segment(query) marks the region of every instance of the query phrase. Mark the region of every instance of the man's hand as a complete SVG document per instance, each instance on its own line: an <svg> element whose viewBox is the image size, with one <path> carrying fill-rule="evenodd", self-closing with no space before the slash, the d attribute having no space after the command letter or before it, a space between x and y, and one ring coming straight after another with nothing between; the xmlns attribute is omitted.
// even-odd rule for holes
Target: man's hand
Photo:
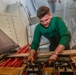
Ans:
<svg viewBox="0 0 76 75"><path fill-rule="evenodd" d="M31 50L30 53L29 57L28 57L27 61L34 62L35 58L34 60L35 50Z"/></svg>
<svg viewBox="0 0 76 75"><path fill-rule="evenodd" d="M49 57L48 62L50 65L51 63L51 62L55 61L57 59L58 55L57 54L53 54Z"/></svg>
<svg viewBox="0 0 76 75"><path fill-rule="evenodd" d="M33 60L35 60L33 56L30 55L28 58L28 61L33 62L35 61Z"/></svg>
<svg viewBox="0 0 76 75"><path fill-rule="evenodd" d="M52 54L49 58L49 59L54 60L56 60L58 56L57 54Z"/></svg>
<svg viewBox="0 0 76 75"><path fill-rule="evenodd" d="M55 60L57 59L59 53L61 53L65 48L63 45L59 44L52 55L49 57L48 62L50 63Z"/></svg>

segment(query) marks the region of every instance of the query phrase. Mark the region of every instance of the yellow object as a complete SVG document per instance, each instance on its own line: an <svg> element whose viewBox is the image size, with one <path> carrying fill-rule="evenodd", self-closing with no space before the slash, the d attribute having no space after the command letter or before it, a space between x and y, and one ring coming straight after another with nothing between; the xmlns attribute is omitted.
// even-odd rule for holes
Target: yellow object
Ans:
<svg viewBox="0 0 76 75"><path fill-rule="evenodd" d="M51 75L52 72L53 74L53 68L48 67L46 68L45 69L45 73L47 73L47 75Z"/></svg>
<svg viewBox="0 0 76 75"><path fill-rule="evenodd" d="M24 67L0 67L0 75L20 75L20 72L21 74L24 69Z"/></svg>

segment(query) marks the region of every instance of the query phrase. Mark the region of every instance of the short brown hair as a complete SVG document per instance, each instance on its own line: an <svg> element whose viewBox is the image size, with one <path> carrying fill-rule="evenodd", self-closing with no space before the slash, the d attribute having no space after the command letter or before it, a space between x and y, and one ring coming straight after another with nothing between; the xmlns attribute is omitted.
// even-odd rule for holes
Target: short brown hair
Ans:
<svg viewBox="0 0 76 75"><path fill-rule="evenodd" d="M49 7L43 6L39 7L39 9L37 11L37 17L40 18L44 17L44 16L50 12L50 11Z"/></svg>

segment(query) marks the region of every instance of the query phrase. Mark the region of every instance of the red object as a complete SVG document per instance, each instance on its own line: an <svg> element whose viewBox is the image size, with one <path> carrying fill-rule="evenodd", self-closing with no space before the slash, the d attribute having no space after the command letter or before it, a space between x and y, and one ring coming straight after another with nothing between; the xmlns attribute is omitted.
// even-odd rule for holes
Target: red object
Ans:
<svg viewBox="0 0 76 75"><path fill-rule="evenodd" d="M17 66L20 62L22 60L19 59L13 66L13 67L17 67Z"/></svg>
<svg viewBox="0 0 76 75"><path fill-rule="evenodd" d="M16 67L20 67L23 62L23 58L22 60L20 60Z"/></svg>
<svg viewBox="0 0 76 75"><path fill-rule="evenodd" d="M16 64L19 59L20 58L15 58L9 66L10 67L14 66L14 64Z"/></svg>
<svg viewBox="0 0 76 75"><path fill-rule="evenodd" d="M30 45L28 44L26 45L17 52L18 53L22 53L25 48L27 51L27 47L28 49Z"/></svg>
<svg viewBox="0 0 76 75"><path fill-rule="evenodd" d="M5 67L12 67L10 65L13 61L12 59Z"/></svg>
<svg viewBox="0 0 76 75"><path fill-rule="evenodd" d="M0 64L1 67L18 67L22 65L20 64L22 64L25 57L21 58L9 58L3 62L1 63ZM24 53L26 53L30 51L29 48L30 45L28 44L26 45L17 52L17 54Z"/></svg>
<svg viewBox="0 0 76 75"><path fill-rule="evenodd" d="M4 67L13 59L11 58L7 59L1 66L2 67Z"/></svg>

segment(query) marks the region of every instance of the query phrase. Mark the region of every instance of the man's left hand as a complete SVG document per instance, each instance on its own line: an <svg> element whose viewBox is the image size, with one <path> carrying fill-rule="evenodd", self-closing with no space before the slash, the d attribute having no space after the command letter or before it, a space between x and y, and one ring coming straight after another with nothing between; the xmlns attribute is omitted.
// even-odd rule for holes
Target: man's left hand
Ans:
<svg viewBox="0 0 76 75"><path fill-rule="evenodd" d="M49 59L54 60L56 60L58 56L57 54L52 54L49 58Z"/></svg>
<svg viewBox="0 0 76 75"><path fill-rule="evenodd" d="M49 65L52 61L55 61L57 59L58 55L57 54L53 54L49 57L48 61Z"/></svg>

